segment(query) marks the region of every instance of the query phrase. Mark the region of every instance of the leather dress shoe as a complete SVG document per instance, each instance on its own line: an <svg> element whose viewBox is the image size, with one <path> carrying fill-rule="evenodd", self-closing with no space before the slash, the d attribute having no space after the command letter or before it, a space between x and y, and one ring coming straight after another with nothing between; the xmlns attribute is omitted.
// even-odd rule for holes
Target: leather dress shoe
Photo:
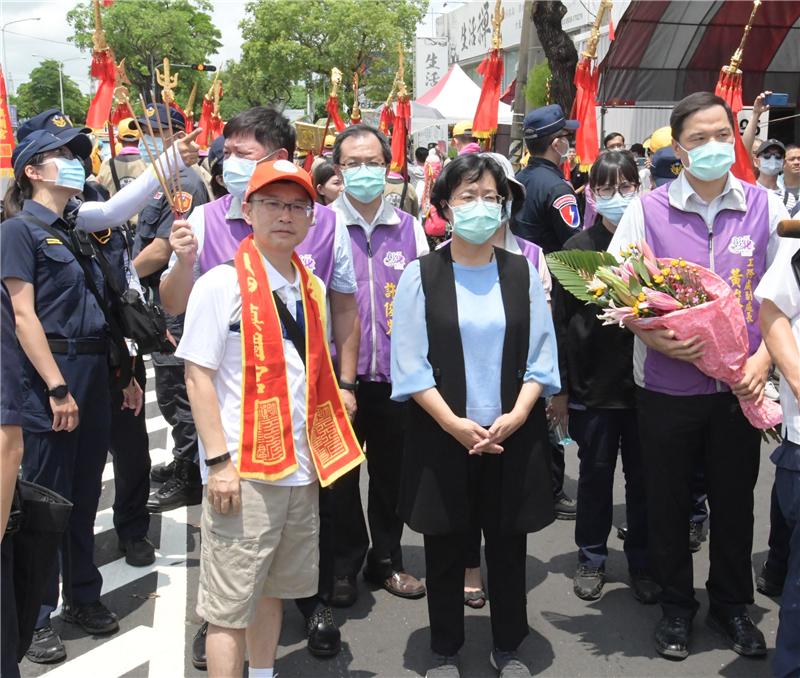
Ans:
<svg viewBox="0 0 800 678"><path fill-rule="evenodd" d="M200 504L202 500L202 484L199 469L193 462L176 461L175 472L162 486L151 495L147 502L147 509L152 513L159 513L185 506L190 506Z"/></svg>
<svg viewBox="0 0 800 678"><path fill-rule="evenodd" d="M324 607L319 609L306 621L307 639L308 637L307 647L310 653L317 657L332 657L338 654L341 648L341 634L333 619L331 607Z"/></svg>
<svg viewBox="0 0 800 678"><path fill-rule="evenodd" d="M173 476L174 474L176 463L174 459L168 463L163 463L152 466L150 473L150 478L152 482L163 483Z"/></svg>
<svg viewBox="0 0 800 678"><path fill-rule="evenodd" d="M140 539L121 541L119 543L119 550L125 553L125 560L127 564L136 567L144 567L152 564L155 560L155 551L154 546L146 536Z"/></svg>
<svg viewBox="0 0 800 678"><path fill-rule="evenodd" d="M399 597L407 599L415 599L422 598L426 593L425 586L415 577L403 571L394 571L387 577L383 578L365 569L364 574L364 579L382 588L392 594Z"/></svg>
<svg viewBox="0 0 800 678"><path fill-rule="evenodd" d="M80 626L86 632L93 635L107 635L119 631L119 623L116 615L108 610L99 600L90 604L84 605L64 604L62 611L62 616L64 620Z"/></svg>
<svg viewBox="0 0 800 678"><path fill-rule="evenodd" d="M563 491L555 497L554 506L556 520L575 520L577 512L577 501L571 498Z"/></svg>
<svg viewBox="0 0 800 678"><path fill-rule="evenodd" d="M67 657L66 650L60 637L54 630L49 622L46 626L34 630L31 644L29 648L26 652L26 656L29 661L40 664L51 664L63 661Z"/></svg>
<svg viewBox="0 0 800 678"><path fill-rule="evenodd" d="M605 581L605 573L604 568L594 567L588 562L580 562L577 568L573 580L573 589L576 596L583 600L592 601L600 598Z"/></svg>
<svg viewBox="0 0 800 678"><path fill-rule="evenodd" d="M698 552L700 550L702 543L705 539L703 532L703 524L701 523L689 521L689 546L692 553Z"/></svg>
<svg viewBox="0 0 800 678"><path fill-rule="evenodd" d="M345 575L341 576L335 576L331 596L331 606L340 608L352 606L356 601L358 597L358 593L355 576Z"/></svg>
<svg viewBox="0 0 800 678"><path fill-rule="evenodd" d="M208 622L203 622L193 638L192 645L192 655L191 660L194 667L199 670L207 670L206 643L206 639L208 628Z"/></svg>
<svg viewBox="0 0 800 678"><path fill-rule="evenodd" d="M725 616L709 611L706 621L709 627L716 631L724 637L735 652L746 657L761 657L766 656L767 650L764 636L747 614Z"/></svg>
<svg viewBox="0 0 800 678"><path fill-rule="evenodd" d="M756 578L756 590L766 596L771 597L780 597L783 591L785 576L781 579L776 578L771 572L766 560L761 568L759 573Z"/></svg>
<svg viewBox="0 0 800 678"><path fill-rule="evenodd" d="M661 592L661 587L656 583L648 572L641 570L630 570L630 581L634 597L640 602L647 605L654 604L658 601L659 596Z"/></svg>
<svg viewBox="0 0 800 678"><path fill-rule="evenodd" d="M655 630L655 646L658 653L670 659L682 660L689 656L688 642L692 623L689 617L669 616L665 615L659 621Z"/></svg>

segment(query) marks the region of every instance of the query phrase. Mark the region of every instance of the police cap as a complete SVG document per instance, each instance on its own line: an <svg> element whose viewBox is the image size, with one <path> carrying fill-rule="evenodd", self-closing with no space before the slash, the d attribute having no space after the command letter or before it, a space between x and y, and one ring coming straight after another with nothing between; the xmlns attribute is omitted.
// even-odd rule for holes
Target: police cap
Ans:
<svg viewBox="0 0 800 678"><path fill-rule="evenodd" d="M577 120L566 119L561 106L557 104L553 104L535 109L531 111L525 116L523 124L523 134L526 139L535 139L545 137L553 134L564 128L570 131L576 130L580 124Z"/></svg>
<svg viewBox="0 0 800 678"><path fill-rule="evenodd" d="M169 110L162 102L157 104L148 104L146 110L146 116L139 117L138 121L143 130L147 129L148 122L155 129L165 130L170 128L170 117L172 129L181 131L185 129L185 118L180 112L170 106Z"/></svg>
<svg viewBox="0 0 800 678"><path fill-rule="evenodd" d="M81 160L87 159L92 151L92 143L87 135L79 133L69 138L59 137L45 130L36 130L26 135L17 146L12 155L12 163L15 177L19 179L24 172L25 167L35 155L66 146Z"/></svg>

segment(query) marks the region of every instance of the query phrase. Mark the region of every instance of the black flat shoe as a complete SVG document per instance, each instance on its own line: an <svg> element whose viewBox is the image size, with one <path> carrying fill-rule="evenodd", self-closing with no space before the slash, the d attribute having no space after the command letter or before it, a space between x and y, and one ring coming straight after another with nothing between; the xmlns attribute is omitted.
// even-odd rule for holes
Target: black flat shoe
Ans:
<svg viewBox="0 0 800 678"><path fill-rule="evenodd" d="M34 630L31 644L26 653L26 658L33 663L42 664L52 664L60 662L67 658L66 650L60 637L54 630L49 622L46 626Z"/></svg>
<svg viewBox="0 0 800 678"><path fill-rule="evenodd" d="M341 634L333 619L331 607L324 607L316 611L306 622L307 638L308 638L307 647L310 653L317 657L332 657L337 655L341 648Z"/></svg>
<svg viewBox="0 0 800 678"><path fill-rule="evenodd" d="M656 627L654 637L656 650L661 655L669 659L680 660L686 659L689 654L688 644L691 627L691 619L686 617L671 616L662 616Z"/></svg>
<svg viewBox="0 0 800 678"><path fill-rule="evenodd" d="M747 614L735 615L726 617L714 613L710 611L706 619L707 625L724 637L735 652L746 657L765 657L767 652L764 635Z"/></svg>
<svg viewBox="0 0 800 678"><path fill-rule="evenodd" d="M769 597L780 597L783 591L783 587L785 578L779 580L771 573L767 566L767 562L765 561L756 579L756 590L762 594Z"/></svg>
<svg viewBox="0 0 800 678"><path fill-rule="evenodd" d="M100 601L85 605L71 605L65 604L62 609L62 616L64 620L79 626L86 632L93 635L108 635L117 632L119 628L117 616L106 608Z"/></svg>
<svg viewBox="0 0 800 678"><path fill-rule="evenodd" d="M154 546L147 537L135 540L119 541L119 548L125 555L125 559L126 563L134 567L144 567L152 564L155 560L155 551Z"/></svg>
<svg viewBox="0 0 800 678"><path fill-rule="evenodd" d="M167 480L160 488L151 495L146 504L147 509L152 513L161 513L185 506L191 506L200 504L202 500L202 483L198 481L191 481L185 478L174 475Z"/></svg>
<svg viewBox="0 0 800 678"><path fill-rule="evenodd" d="M192 645L192 656L191 660L193 665L196 669L204 671L207 670L206 642L208 627L208 622L203 622L193 638Z"/></svg>

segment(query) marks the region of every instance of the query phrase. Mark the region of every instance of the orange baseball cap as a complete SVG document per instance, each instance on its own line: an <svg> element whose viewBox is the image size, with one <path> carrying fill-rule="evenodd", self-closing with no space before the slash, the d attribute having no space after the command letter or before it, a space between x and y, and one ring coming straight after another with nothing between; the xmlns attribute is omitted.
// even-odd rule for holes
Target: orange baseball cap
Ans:
<svg viewBox="0 0 800 678"><path fill-rule="evenodd" d="M281 159L258 164L248 183L244 201L248 202L250 195L268 185L280 181L291 181L302 187L307 193L312 202L316 200L316 192L313 186L313 182L309 174L304 170L288 160Z"/></svg>

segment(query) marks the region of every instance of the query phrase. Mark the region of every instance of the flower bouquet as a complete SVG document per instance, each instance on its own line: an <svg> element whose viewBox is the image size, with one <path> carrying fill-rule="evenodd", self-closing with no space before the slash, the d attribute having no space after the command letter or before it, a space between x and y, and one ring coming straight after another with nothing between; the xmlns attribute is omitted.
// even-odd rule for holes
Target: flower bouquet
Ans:
<svg viewBox="0 0 800 678"><path fill-rule="evenodd" d="M622 263L607 252L567 250L546 255L548 266L564 288L582 301L600 306L604 311L597 317L607 324L629 325L645 329L664 329L673 331L676 339L685 340L698 335L705 344L703 356L692 363L704 374L732 386L741 381L749 354L749 338L741 306L726 282L712 271L681 259L656 259L646 241L622 251ZM749 422L757 429L770 432L781 422L781 409L777 403L763 398L758 405L753 401L740 401L741 408Z"/></svg>

